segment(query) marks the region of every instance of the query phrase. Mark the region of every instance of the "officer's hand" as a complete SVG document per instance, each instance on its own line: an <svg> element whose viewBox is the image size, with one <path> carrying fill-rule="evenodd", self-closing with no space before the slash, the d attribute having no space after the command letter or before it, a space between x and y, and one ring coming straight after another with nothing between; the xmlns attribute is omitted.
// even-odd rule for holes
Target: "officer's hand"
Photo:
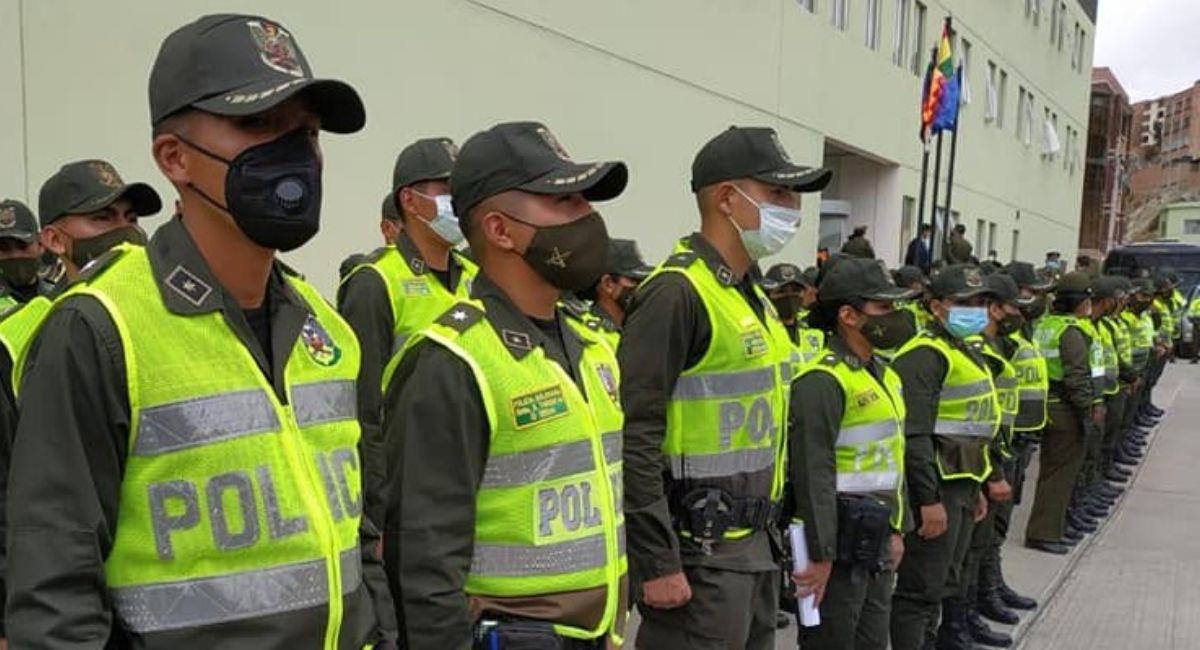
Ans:
<svg viewBox="0 0 1200 650"><path fill-rule="evenodd" d="M642 583L642 602L651 607L658 609L672 609L685 605L690 601L692 594L686 575L682 572L662 576Z"/></svg>
<svg viewBox="0 0 1200 650"><path fill-rule="evenodd" d="M1102 426L1105 424L1106 414L1106 407L1102 405L1093 406L1092 415L1092 421L1098 426Z"/></svg>
<svg viewBox="0 0 1200 650"><path fill-rule="evenodd" d="M903 535L896 533L891 534L890 555L890 567L893 571L898 570L900 564L905 550Z"/></svg>
<svg viewBox="0 0 1200 650"><path fill-rule="evenodd" d="M947 514L944 506L940 503L936 503L920 507L921 526L917 532L922 539L929 540L937 538L946 532L948 524Z"/></svg>
<svg viewBox="0 0 1200 650"><path fill-rule="evenodd" d="M994 502L1002 502L1009 501L1013 496L1012 486L1004 479L997 481L991 481L987 483L988 499Z"/></svg>
<svg viewBox="0 0 1200 650"><path fill-rule="evenodd" d="M986 517L988 510L988 501L986 496L981 491L978 496L977 503L974 512L973 518L974 522L978 523Z"/></svg>
<svg viewBox="0 0 1200 650"><path fill-rule="evenodd" d="M815 595L815 602L818 606L822 601L832 568L832 561L824 561L822 562L810 562L807 568L802 572L792 572L792 581L797 586L796 593L797 600L811 595Z"/></svg>

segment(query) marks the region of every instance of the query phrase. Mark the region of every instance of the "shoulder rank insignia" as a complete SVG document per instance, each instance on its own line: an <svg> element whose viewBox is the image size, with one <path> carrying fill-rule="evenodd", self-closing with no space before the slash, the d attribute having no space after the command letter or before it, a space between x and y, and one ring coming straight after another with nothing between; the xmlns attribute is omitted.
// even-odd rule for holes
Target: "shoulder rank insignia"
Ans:
<svg viewBox="0 0 1200 650"><path fill-rule="evenodd" d="M440 316L435 322L440 325L453 329L461 333L482 320L485 314L481 309L469 303L461 302L454 305Z"/></svg>

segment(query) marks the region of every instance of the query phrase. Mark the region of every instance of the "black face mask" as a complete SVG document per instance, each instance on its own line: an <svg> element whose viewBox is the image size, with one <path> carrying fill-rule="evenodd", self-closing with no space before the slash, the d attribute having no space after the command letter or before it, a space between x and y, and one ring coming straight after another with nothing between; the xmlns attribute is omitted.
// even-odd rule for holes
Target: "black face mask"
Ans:
<svg viewBox="0 0 1200 650"><path fill-rule="evenodd" d="M537 226L507 214L513 220L536 229L535 235L521 256L544 280L564 291L577 292L592 286L602 276L607 259L608 235L603 219L598 213L594 211L570 223L554 226Z"/></svg>
<svg viewBox="0 0 1200 650"><path fill-rule="evenodd" d="M1000 337L1006 337L1018 331L1024 323L1023 316L1016 314L1006 314L997 324L997 331Z"/></svg>
<svg viewBox="0 0 1200 650"><path fill-rule="evenodd" d="M37 281L41 263L39 257L31 258L16 258L0 260L0 273L13 287L28 287Z"/></svg>
<svg viewBox="0 0 1200 650"><path fill-rule="evenodd" d="M916 335L915 317L910 311L903 309L894 309L891 313L883 315L866 315L867 320L861 331L864 336L874 349L887 350L896 348L903 344Z"/></svg>
<svg viewBox="0 0 1200 650"><path fill-rule="evenodd" d="M626 313L630 311L635 293L637 288L623 287L622 291L615 299L615 301L622 311Z"/></svg>
<svg viewBox="0 0 1200 650"><path fill-rule="evenodd" d="M776 299L772 300L781 321L788 323L792 322L801 311L803 299L801 296L783 296Z"/></svg>
<svg viewBox="0 0 1200 650"><path fill-rule="evenodd" d="M1043 294L1036 297L1030 306L1020 308L1023 317L1026 321L1031 322L1041 317L1046 311L1048 302L1047 297Z"/></svg>
<svg viewBox="0 0 1200 650"><path fill-rule="evenodd" d="M72 240L70 252L70 260L76 267L81 270L94 260L118 245L128 243L140 246L145 246L147 242L146 233L138 226L132 225L115 229L90 238Z"/></svg>
<svg viewBox="0 0 1200 650"><path fill-rule="evenodd" d="M225 189L225 205L220 204L193 184L188 186L212 205L230 214L238 226L249 239L262 247L286 252L297 248L312 239L319 230L322 189L322 164L307 132L301 128L274 140L244 150L232 160L225 159L181 137L182 141L203 154L228 165Z"/></svg>

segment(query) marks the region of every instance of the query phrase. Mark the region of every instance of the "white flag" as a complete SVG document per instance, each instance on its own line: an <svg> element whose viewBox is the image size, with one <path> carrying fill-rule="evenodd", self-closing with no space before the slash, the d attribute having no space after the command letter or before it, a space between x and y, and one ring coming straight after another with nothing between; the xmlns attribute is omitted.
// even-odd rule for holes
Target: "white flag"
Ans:
<svg viewBox="0 0 1200 650"><path fill-rule="evenodd" d="M1045 119L1043 132L1043 154L1047 156L1052 156L1056 154L1060 151L1061 147L1060 141L1055 127L1050 119Z"/></svg>

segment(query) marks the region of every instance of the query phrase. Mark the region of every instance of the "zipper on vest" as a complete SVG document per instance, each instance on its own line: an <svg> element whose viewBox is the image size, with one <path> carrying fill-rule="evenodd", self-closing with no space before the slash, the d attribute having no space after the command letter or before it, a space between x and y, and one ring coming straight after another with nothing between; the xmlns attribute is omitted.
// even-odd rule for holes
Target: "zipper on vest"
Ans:
<svg viewBox="0 0 1200 650"><path fill-rule="evenodd" d="M297 480L304 503L309 513L318 543L325 548L328 601L328 618L323 647L327 650L336 650L343 612L340 558L341 550L338 545L335 525L328 507L324 507L326 497L321 490L322 482L316 474L317 470L313 462L306 462L305 443L298 439L299 426L295 416L292 397L289 390L289 403L281 408L287 420L280 435L293 475Z"/></svg>
<svg viewBox="0 0 1200 650"><path fill-rule="evenodd" d="M611 476L604 454L602 434L592 411L583 388L576 384L558 363L548 359L542 354L542 361L547 363L566 385L576 391L584 405L584 409L594 435L590 437L590 445L596 469L594 473L602 478L599 487L604 500L608 505L612 515L602 517L607 558L605 572L607 577L605 610L601 620L593 631L603 636L606 630L615 632L615 620L620 588L617 572L619 568L619 556L617 547L616 504L612 493ZM581 356L581 362L577 368L580 373L581 383L586 381Z"/></svg>

